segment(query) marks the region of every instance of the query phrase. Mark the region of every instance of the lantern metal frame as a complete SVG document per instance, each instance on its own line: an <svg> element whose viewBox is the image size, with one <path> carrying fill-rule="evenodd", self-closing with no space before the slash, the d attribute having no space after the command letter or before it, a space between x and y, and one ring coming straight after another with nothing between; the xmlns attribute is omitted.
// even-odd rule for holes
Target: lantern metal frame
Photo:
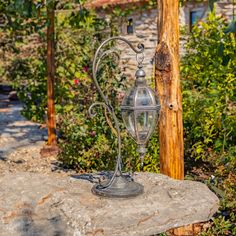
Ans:
<svg viewBox="0 0 236 236"><path fill-rule="evenodd" d="M113 41L121 41L126 43L136 54L139 69L142 68L142 63L144 58L143 54L144 50L144 45L140 43L136 49L127 39L120 37L111 37L103 42L98 48L95 54L93 62L92 74L94 83L98 91L104 102L96 102L91 105L89 109L89 113L91 117L95 116L97 112L93 112L94 107L98 106L102 106L105 110L109 112L114 122L117 133L117 137L118 141L116 166L114 172L108 175L107 179L98 183L92 187L92 193L99 196L114 198L121 198L134 197L139 195L143 193L144 187L140 184L134 181L131 175L122 173L121 143L121 138L119 122L113 107L104 94L99 85L97 78L97 74L101 60L105 57L110 54L115 54L119 59L119 54L114 50L110 49L103 52L102 48L110 42ZM146 151L144 147L141 147L140 152L143 155ZM149 109L160 109L160 105L156 106ZM124 107L121 109L128 109L128 107Z"/></svg>
<svg viewBox="0 0 236 236"><path fill-rule="evenodd" d="M142 65L138 65L139 69L137 70L135 75L136 79L135 82L135 86L131 88L124 98L122 102L121 109L123 121L127 124L126 116L126 112L130 113L128 121L129 127L126 125L126 127L131 136L138 146L137 150L140 155L141 163L141 169L143 166L143 159L145 154L147 150L145 147L156 126L155 123L158 118L158 112L156 112L160 110L160 103L159 99L151 88L147 86L147 82L145 78L146 75L142 68ZM144 132L142 131L138 131L138 119L141 114L146 116L144 118L146 125L142 127L147 126L147 124L149 119L149 115L155 115L152 118L152 123L149 127L144 139L139 136ZM146 92L146 104L148 100L149 105L145 104L144 96L142 100L138 94L141 92ZM131 102L132 105L126 105ZM134 122L130 122L130 120L133 121ZM133 115L133 120L132 117L131 115Z"/></svg>

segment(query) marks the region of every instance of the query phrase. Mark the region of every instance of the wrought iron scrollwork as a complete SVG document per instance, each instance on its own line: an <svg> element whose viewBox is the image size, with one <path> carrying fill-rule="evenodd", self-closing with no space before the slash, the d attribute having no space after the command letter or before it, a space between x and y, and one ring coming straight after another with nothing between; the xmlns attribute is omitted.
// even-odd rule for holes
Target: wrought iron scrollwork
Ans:
<svg viewBox="0 0 236 236"><path fill-rule="evenodd" d="M102 48L110 42L113 41L121 41L126 43L136 54L137 62L138 62L138 66L141 66L144 58L143 53L144 49L144 45L142 44L138 44L136 49L127 39L120 37L113 37L106 40L100 45L95 54L93 62L93 72L92 74L94 83L98 91L104 102L96 102L91 105L89 109L89 113L92 117L96 115L96 113L92 110L97 106L101 106L110 113L111 116L114 122L116 131L117 133L118 144L117 151L117 161L115 170L113 175L109 182L105 185L100 184L100 188L105 188L109 187L112 183L115 177L116 176L121 174L122 170L121 165L122 161L121 154L121 139L119 122L115 113L113 107L106 96L104 94L99 85L97 78L97 73L102 59L108 55L112 54L116 56L116 59L120 59L119 53L115 50L110 49L103 52L102 53Z"/></svg>

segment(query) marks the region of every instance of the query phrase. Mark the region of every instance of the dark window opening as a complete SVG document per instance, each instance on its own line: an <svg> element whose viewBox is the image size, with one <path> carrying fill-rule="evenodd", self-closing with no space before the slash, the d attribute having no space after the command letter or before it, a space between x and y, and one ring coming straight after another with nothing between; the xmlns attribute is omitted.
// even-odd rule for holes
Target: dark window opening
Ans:
<svg viewBox="0 0 236 236"><path fill-rule="evenodd" d="M192 29L193 25L201 19L203 15L203 12L200 10L196 11L191 11L190 14L190 30Z"/></svg>
<svg viewBox="0 0 236 236"><path fill-rule="evenodd" d="M133 34L134 32L133 21L134 20L130 18L129 20L128 18L127 29L127 34Z"/></svg>

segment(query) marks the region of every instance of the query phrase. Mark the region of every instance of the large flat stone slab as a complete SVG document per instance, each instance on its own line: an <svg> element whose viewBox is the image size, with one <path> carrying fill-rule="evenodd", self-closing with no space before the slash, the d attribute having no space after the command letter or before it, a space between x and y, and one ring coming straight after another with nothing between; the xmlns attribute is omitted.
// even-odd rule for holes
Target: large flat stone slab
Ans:
<svg viewBox="0 0 236 236"><path fill-rule="evenodd" d="M215 194L210 191L205 185L199 182L174 180L160 174L144 173L140 173L135 176L135 180L144 185L145 189L144 194L138 197L130 199L109 199L97 197L91 193L92 182L69 177L63 177L58 174L49 175L22 172L0 176L0 222L1 236L9 235L14 236L22 235L27 236L48 235L46 236L61 235L67 235L82 236L86 235L125 236L148 236L157 234L172 228L199 222L203 222L209 220L218 209L219 201Z"/></svg>

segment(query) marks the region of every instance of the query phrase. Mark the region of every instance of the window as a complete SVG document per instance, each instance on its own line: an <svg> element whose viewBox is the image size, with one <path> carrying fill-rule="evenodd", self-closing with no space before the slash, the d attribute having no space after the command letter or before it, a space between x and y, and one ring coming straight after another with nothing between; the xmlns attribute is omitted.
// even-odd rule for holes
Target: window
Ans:
<svg viewBox="0 0 236 236"><path fill-rule="evenodd" d="M203 17L203 11L201 10L193 10L195 11L191 11L190 14L190 30L191 30L194 24Z"/></svg>
<svg viewBox="0 0 236 236"><path fill-rule="evenodd" d="M129 20L128 18L127 27L127 34L133 34L134 33L133 20L131 17Z"/></svg>

